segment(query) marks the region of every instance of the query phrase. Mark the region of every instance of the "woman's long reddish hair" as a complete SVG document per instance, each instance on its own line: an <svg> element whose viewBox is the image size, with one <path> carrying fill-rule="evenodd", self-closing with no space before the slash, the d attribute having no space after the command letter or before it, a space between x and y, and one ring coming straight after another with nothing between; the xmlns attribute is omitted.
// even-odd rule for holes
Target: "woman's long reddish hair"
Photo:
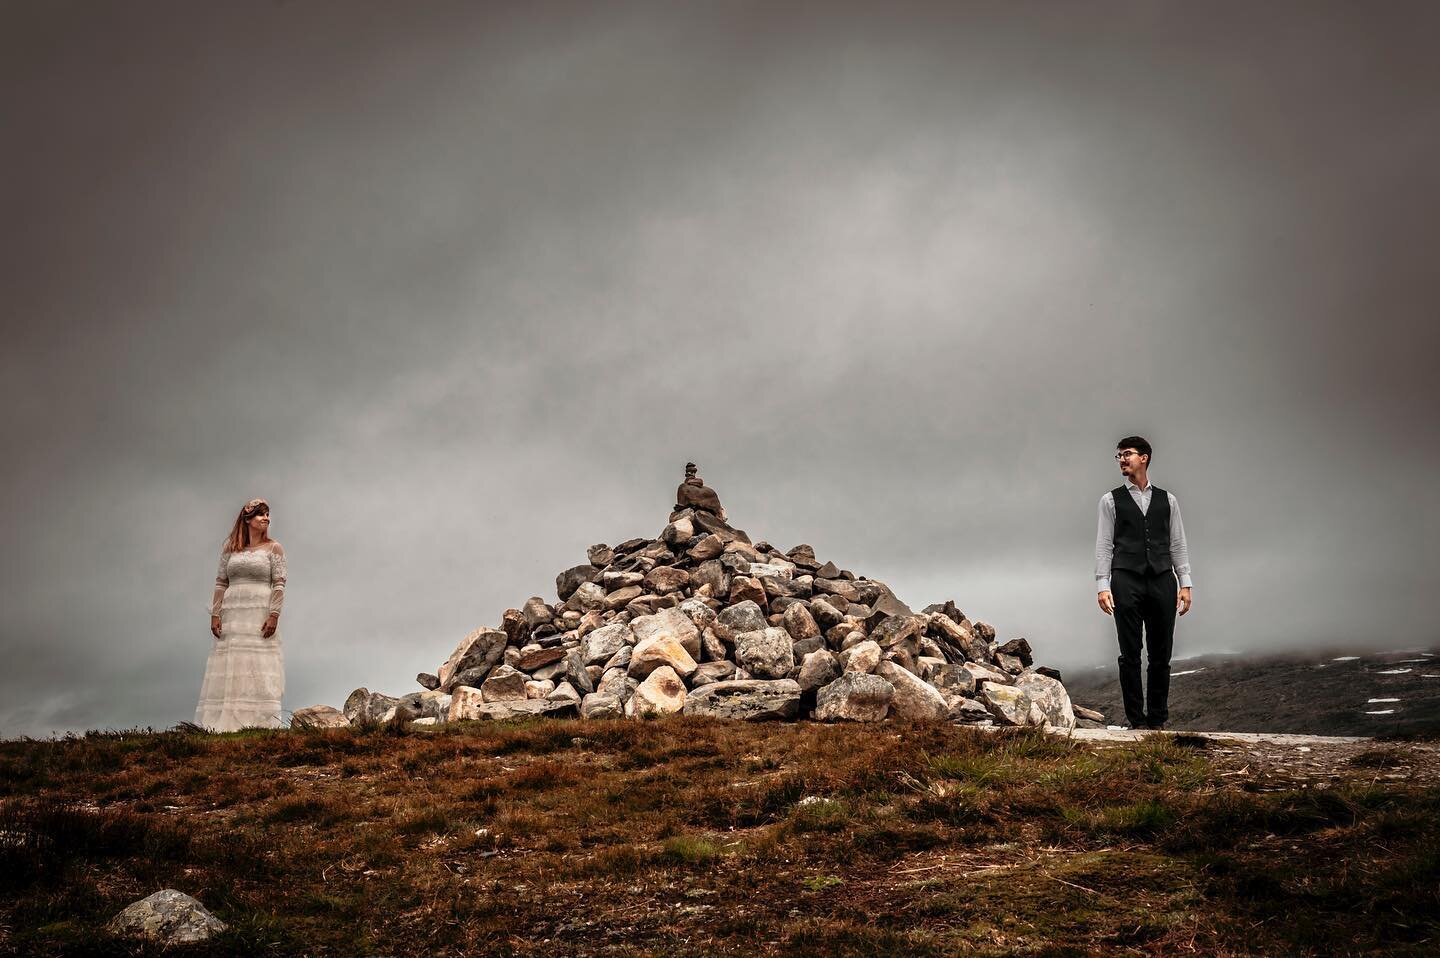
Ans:
<svg viewBox="0 0 1440 958"><path fill-rule="evenodd" d="M228 553L243 550L251 545L248 521L258 514L269 514L269 505L262 499L256 499L246 504L239 513L225 542L224 551Z"/></svg>

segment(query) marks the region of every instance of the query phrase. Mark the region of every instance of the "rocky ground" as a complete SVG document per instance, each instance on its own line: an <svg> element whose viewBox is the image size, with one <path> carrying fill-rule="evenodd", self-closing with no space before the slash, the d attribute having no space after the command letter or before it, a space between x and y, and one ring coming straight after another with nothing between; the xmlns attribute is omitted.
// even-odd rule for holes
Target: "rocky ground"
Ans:
<svg viewBox="0 0 1440 958"><path fill-rule="evenodd" d="M1156 733L1109 730L1078 730L1074 736L1098 749L1124 747L1155 734L1168 735L1186 747L1203 750L1229 784L1250 792L1329 787L1344 781L1367 781L1373 785L1397 783L1427 787L1440 786L1440 740L1377 740L1369 738L1263 733Z"/></svg>

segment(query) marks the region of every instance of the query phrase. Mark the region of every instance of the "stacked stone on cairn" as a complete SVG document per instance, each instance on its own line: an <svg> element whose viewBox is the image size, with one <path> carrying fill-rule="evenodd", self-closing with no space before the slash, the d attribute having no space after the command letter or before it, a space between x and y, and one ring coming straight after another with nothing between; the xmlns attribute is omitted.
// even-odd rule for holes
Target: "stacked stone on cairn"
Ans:
<svg viewBox="0 0 1440 958"><path fill-rule="evenodd" d="M479 628L464 639L436 673L417 676L425 691L397 698L359 688L340 711L321 705L295 713L295 724L323 725L408 718L419 724L540 715L594 718L651 717L677 713L755 720L775 719L956 721L977 724L1076 726L1075 712L1057 671L1033 665L1031 647L1024 637L997 644L993 627L970 619L951 601L915 613L884 584L818 560L809 544L783 552L729 525L717 494L700 480L690 462L673 511L659 537L590 547L587 562L563 571L556 577L556 604L537 596L503 614L500 628Z"/></svg>

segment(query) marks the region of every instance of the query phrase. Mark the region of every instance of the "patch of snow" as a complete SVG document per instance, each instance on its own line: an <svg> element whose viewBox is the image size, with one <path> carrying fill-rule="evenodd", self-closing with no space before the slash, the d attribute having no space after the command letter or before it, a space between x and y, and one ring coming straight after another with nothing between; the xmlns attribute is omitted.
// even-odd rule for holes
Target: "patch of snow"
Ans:
<svg viewBox="0 0 1440 958"><path fill-rule="evenodd" d="M1178 676L1193 674L1200 672L1206 671L1206 668L1202 667L1201 668L1171 673L1172 678Z"/></svg>
<svg viewBox="0 0 1440 958"><path fill-rule="evenodd" d="M1414 670L1407 668L1404 669L1398 669L1384 670L1376 672L1373 674L1382 675L1388 675L1407 674Z"/></svg>
<svg viewBox="0 0 1440 958"><path fill-rule="evenodd" d="M1355 661L1359 659L1359 656L1342 656L1331 659L1331 661L1334 662Z"/></svg>
<svg viewBox="0 0 1440 958"><path fill-rule="evenodd" d="M1397 662L1391 664L1400 664L1423 663L1427 662L1427 660L1422 658L1423 659L1412 659L1400 660Z"/></svg>
<svg viewBox="0 0 1440 958"><path fill-rule="evenodd" d="M1435 678L1440 678L1440 674L1434 674L1422 673L1420 677Z"/></svg>
<svg viewBox="0 0 1440 958"><path fill-rule="evenodd" d="M1368 711L1364 714L1371 715L1386 715L1393 714L1395 710L1393 709L1388 709L1384 710Z"/></svg>
<svg viewBox="0 0 1440 958"><path fill-rule="evenodd" d="M1399 698L1371 698L1367 700L1367 704L1382 703L1395 703L1401 701Z"/></svg>

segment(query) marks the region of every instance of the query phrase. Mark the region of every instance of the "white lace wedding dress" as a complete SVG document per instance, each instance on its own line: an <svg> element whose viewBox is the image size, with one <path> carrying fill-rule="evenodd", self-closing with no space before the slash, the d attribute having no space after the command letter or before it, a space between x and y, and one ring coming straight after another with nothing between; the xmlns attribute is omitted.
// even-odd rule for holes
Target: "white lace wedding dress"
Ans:
<svg viewBox="0 0 1440 958"><path fill-rule="evenodd" d="M284 687L283 652L279 630L267 639L260 634L269 613L281 611L286 581L286 564L283 550L277 542L272 547L221 554L210 613L221 618L221 635L214 643L208 659L195 716L195 724L217 731L231 731L252 726L277 727L282 724L281 703Z"/></svg>

